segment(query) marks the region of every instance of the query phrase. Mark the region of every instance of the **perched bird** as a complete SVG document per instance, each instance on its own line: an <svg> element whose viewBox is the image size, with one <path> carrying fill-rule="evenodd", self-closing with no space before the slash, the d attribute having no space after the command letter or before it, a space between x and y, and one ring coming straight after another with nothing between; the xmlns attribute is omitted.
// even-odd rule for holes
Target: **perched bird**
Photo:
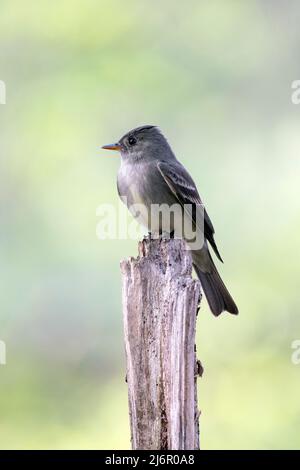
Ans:
<svg viewBox="0 0 300 470"><path fill-rule="evenodd" d="M198 276L212 313L217 317L222 311L227 311L233 314L238 314L238 309L233 299L224 284L217 270L209 250L209 244L220 261L222 260L214 239L214 229L211 221L205 209L202 210L202 224L196 221L197 207L204 207L202 203L194 181L184 167L176 158L167 140L156 126L146 125L132 130L125 134L117 143L103 146L103 149L120 151L121 155L121 165L119 170L117 183L119 195L140 222L147 226L150 232L168 232L175 236L179 228L182 229L182 219L190 220L196 232L202 235L203 243L196 249L191 248L192 257L194 268ZM161 220L149 223L149 215L152 205L163 205L180 207L180 211L175 211L173 223L166 228ZM137 204L144 209L137 211L131 209ZM190 246L189 240L184 237Z"/></svg>

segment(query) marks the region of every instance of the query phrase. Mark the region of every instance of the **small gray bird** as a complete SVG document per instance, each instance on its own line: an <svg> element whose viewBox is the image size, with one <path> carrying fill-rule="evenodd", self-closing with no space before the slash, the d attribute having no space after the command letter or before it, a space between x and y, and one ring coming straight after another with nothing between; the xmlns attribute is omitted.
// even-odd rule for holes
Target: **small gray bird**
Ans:
<svg viewBox="0 0 300 470"><path fill-rule="evenodd" d="M121 165L119 170L117 183L119 195L131 211L132 206L137 205L146 209L144 214L133 212L140 222L146 224L150 232L169 232L176 236L176 219L171 226L164 228L160 219L159 224L149 226L149 215L152 205L158 205L165 204L170 207L175 204L181 208L181 214L174 215L175 219L184 217L190 219L195 229L202 232L203 243L200 248L191 250L194 268L200 281L212 313L217 316L223 311L227 311L233 314L238 314L238 309L235 303L224 284L215 266L208 247L208 242L221 262L222 260L214 239L214 229L211 221L205 209L203 211L203 225L199 224L196 220L197 207L203 206L194 181L186 170L176 158L170 146L164 136L156 126L146 125L132 130L127 133L115 144L102 146L103 149L114 150L121 152ZM186 211L185 206L193 209Z"/></svg>

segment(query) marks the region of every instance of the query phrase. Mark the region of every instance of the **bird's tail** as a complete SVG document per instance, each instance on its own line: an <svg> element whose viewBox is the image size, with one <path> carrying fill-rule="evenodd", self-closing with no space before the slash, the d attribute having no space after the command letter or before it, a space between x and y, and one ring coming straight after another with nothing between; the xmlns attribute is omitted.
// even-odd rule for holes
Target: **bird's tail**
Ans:
<svg viewBox="0 0 300 470"><path fill-rule="evenodd" d="M211 257L211 272L203 272L197 265L194 259L194 268L196 272L199 279L207 300L212 313L216 316L220 315L223 311L227 311L233 314L238 315L238 309L233 299L228 291L219 274Z"/></svg>

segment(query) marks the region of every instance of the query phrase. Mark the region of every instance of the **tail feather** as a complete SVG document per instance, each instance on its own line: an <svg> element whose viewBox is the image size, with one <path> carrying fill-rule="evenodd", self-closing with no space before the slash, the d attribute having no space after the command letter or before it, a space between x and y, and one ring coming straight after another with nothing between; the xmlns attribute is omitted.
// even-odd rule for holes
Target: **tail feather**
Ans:
<svg viewBox="0 0 300 470"><path fill-rule="evenodd" d="M228 291L219 274L211 258L212 267L211 272L203 272L194 262L194 267L196 272L199 279L212 313L216 316L220 315L223 311L227 311L233 314L238 315L238 309L233 299Z"/></svg>

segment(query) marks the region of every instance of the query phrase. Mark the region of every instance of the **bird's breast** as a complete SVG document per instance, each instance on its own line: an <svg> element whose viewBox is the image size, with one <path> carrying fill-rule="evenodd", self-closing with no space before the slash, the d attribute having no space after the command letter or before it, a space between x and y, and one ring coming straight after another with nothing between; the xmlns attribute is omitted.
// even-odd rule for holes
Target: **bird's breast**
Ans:
<svg viewBox="0 0 300 470"><path fill-rule="evenodd" d="M134 164L122 163L118 175L118 187L119 195L130 211L140 224L144 226L152 233L164 232L169 233L174 231L177 232L176 227L177 223L182 227L182 210L176 199L161 176L154 161L152 164ZM171 206L174 217L170 215L168 209ZM164 214L162 217L160 213Z"/></svg>
<svg viewBox="0 0 300 470"><path fill-rule="evenodd" d="M151 200L146 188L147 180L142 168L138 165L132 165L123 163L120 168L118 175L118 189L119 195L123 202L125 203L132 214L138 221L142 225L149 229L149 213L151 206Z"/></svg>

